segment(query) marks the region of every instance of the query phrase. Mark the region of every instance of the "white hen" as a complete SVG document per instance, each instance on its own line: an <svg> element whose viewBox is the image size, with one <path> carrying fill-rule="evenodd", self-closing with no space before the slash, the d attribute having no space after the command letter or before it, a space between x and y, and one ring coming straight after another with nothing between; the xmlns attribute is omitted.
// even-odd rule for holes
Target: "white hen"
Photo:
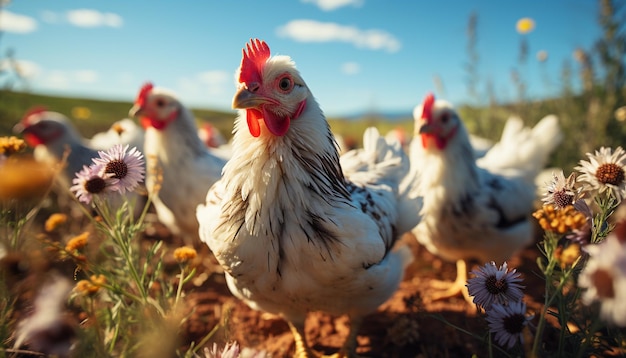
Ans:
<svg viewBox="0 0 626 358"><path fill-rule="evenodd" d="M145 130L144 154L146 158L146 187L150 195L159 220L175 234L180 235L187 244L196 245L200 243L198 239L198 223L194 215L197 206L202 203L209 188L219 179L226 160L213 154L199 138L196 123L192 112L183 105L172 92L152 85L148 83L142 87L134 104L129 113L131 117L139 117Z"/></svg>
<svg viewBox="0 0 626 358"><path fill-rule="evenodd" d="M89 141L82 137L67 117L61 113L49 111L42 107L38 107L28 111L19 123L14 126L13 131L23 136L28 145L34 148L35 159L42 162L57 163L63 160L65 154L68 149L67 164L64 169L62 180L64 186L68 188L76 173L81 170L83 166L92 164L92 158L98 157L97 151L89 146Z"/></svg>
<svg viewBox="0 0 626 358"><path fill-rule="evenodd" d="M478 260L481 264L490 261L502 262L531 242L533 238L532 214L535 195L534 178L545 165L550 154L560 142L562 136L556 116L549 116L541 120L533 129L524 128L520 120L509 121L500 141L479 160L475 160L467 131L460 118L449 103L435 99L431 94L414 110L415 128L414 133L415 137L410 148L412 172L418 172L417 190L423 197L422 222L412 231L418 240L431 252L448 261L457 261L457 279L453 284L441 285L447 289L434 295L433 299L449 297L462 292L468 297L465 286L467 272L465 260Z"/></svg>
<svg viewBox="0 0 626 358"><path fill-rule="evenodd" d="M397 202L398 182L406 170L399 147L390 146L373 130L366 132L366 149L353 157L360 162L352 166L353 174L348 178L344 176L335 141L321 109L290 58L286 56L270 56L269 46L262 41L252 40L244 50L239 75L239 86L233 100L233 107L241 109L235 123L232 158L224 168L223 178L207 193L206 205L199 206L197 212L202 240L207 243L224 269L228 285L232 293L253 308L280 315L287 320L295 337L297 357L309 357L313 355L304 338L304 324L308 311L323 311L333 315L349 315L351 323L350 333L341 351L341 355L354 353L358 329L364 316L373 312L394 293L412 256L406 245L392 250L399 235Z"/></svg>

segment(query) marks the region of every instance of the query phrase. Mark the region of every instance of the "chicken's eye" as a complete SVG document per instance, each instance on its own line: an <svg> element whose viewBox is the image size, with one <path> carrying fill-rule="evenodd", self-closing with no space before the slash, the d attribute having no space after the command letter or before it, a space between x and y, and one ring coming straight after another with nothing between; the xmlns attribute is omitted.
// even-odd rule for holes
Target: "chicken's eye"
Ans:
<svg viewBox="0 0 626 358"><path fill-rule="evenodd" d="M286 76L279 79L278 84L279 89L284 92L290 91L293 87L293 82L291 78L292 77Z"/></svg>
<svg viewBox="0 0 626 358"><path fill-rule="evenodd" d="M448 122L450 118L450 114L446 112L447 113L443 113L440 118L441 122L445 124L446 123Z"/></svg>
<svg viewBox="0 0 626 358"><path fill-rule="evenodd" d="M156 102L156 106L160 108L164 107L166 103L165 102L163 99L157 99Z"/></svg>

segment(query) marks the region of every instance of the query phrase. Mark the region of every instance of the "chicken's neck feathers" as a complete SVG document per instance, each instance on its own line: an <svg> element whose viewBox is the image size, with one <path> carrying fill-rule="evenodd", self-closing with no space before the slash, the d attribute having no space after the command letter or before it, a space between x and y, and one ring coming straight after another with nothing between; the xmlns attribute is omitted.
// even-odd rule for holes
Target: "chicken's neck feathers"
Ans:
<svg viewBox="0 0 626 358"><path fill-rule="evenodd" d="M473 195L480 189L480 173L473 156L473 152L465 126L459 126L456 136L450 141L444 150L434 149L424 149L420 140L414 140L411 146L412 155L411 172L417 171L421 172L418 184L420 193L424 196L424 211L429 212L435 207L447 205L459 205L469 196Z"/></svg>
<svg viewBox="0 0 626 358"><path fill-rule="evenodd" d="M193 114L186 107L181 107L178 117L173 121L163 130L158 130L151 127L146 130L145 141L145 154L151 156L155 156L163 163L175 162L181 160L189 160L189 158L196 158L202 156L211 156L211 154L198 136L196 123Z"/></svg>
<svg viewBox="0 0 626 358"><path fill-rule="evenodd" d="M231 197L242 205L231 205L232 215L241 210L245 211L245 221L247 230L254 235L258 235L263 228L257 223L268 223L274 232L283 222L283 214L302 216L303 221L321 216L333 205L349 205L350 195L346 189L337 151L330 128L315 100L309 99L305 111L296 119L292 120L290 129L285 136L273 136L264 127L260 137L250 136L245 119L245 112L241 111L235 123L233 143L233 156L224 168L222 179L225 183L226 197Z"/></svg>

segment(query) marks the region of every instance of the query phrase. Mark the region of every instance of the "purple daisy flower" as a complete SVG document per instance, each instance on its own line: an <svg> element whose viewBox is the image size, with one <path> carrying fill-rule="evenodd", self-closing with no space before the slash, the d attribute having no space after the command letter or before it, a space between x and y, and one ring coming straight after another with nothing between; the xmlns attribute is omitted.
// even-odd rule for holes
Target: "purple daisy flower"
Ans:
<svg viewBox="0 0 626 358"><path fill-rule="evenodd" d="M111 175L111 177L119 180L113 189L123 194L127 191L132 192L144 178L145 168L143 154L134 147L129 150L129 145L125 145L117 144L108 150L98 152L100 157L93 159L94 164L102 166L103 173Z"/></svg>
<svg viewBox="0 0 626 358"><path fill-rule="evenodd" d="M76 176L73 180L73 185L70 189L76 196L80 202L87 204L91 203L93 199L93 195L105 194L113 191L114 186L118 184L119 180L111 177L108 175L101 175L103 169L101 165L93 165L88 167L84 166L82 170L76 174Z"/></svg>
<svg viewBox="0 0 626 358"><path fill-rule="evenodd" d="M487 314L486 318L491 333L494 333L494 339L499 345L510 349L514 347L517 342L523 343L523 337L522 332L524 328L534 316L526 316L526 304L520 300L516 302L511 302L507 305L503 305L495 302Z"/></svg>
<svg viewBox="0 0 626 358"><path fill-rule="evenodd" d="M522 280L519 273L514 269L509 272L505 261L499 269L493 261L488 263L476 270L470 271L476 276L467 280L467 285L470 296L474 296L473 301L476 305L486 310L490 308L494 303L505 304L510 301L518 301L522 299L524 286L519 284Z"/></svg>

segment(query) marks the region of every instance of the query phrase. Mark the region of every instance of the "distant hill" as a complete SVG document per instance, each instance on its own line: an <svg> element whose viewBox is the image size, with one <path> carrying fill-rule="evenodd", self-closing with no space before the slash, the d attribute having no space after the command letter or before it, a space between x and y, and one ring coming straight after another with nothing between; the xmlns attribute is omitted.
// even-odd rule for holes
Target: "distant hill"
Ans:
<svg viewBox="0 0 626 358"><path fill-rule="evenodd" d="M62 113L75 123L82 136L89 137L98 132L108 129L113 122L128 117L128 111L132 106L132 102L98 100L94 99L61 97L50 96L9 91L0 91L0 135L11 135L13 126L17 123L28 110L36 106L43 106L50 110ZM217 127L225 135L230 136L236 114L234 111L228 112L205 109L191 109L199 121L209 121Z"/></svg>

